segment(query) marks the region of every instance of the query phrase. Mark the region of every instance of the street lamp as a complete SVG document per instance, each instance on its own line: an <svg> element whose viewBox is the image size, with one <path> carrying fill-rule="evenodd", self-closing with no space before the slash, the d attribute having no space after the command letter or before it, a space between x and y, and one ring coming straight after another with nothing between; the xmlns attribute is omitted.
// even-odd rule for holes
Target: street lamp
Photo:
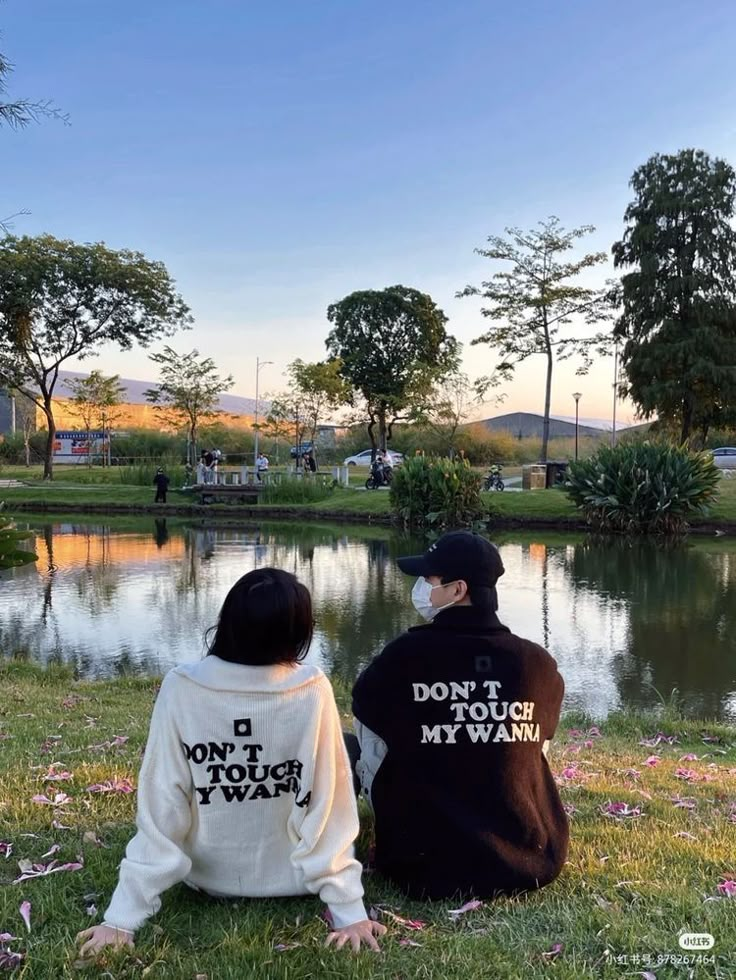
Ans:
<svg viewBox="0 0 736 980"><path fill-rule="evenodd" d="M260 371L264 366L273 364L275 362L267 361L261 362L258 356L257 359L256 381L255 404L255 417L254 428L255 432L254 449L254 465L257 469L257 460L259 453L258 411L259 405L259 379Z"/></svg>
<svg viewBox="0 0 736 980"><path fill-rule="evenodd" d="M579 422L579 402L582 396L581 392L575 392L573 395L576 407L575 414L575 460L578 461L578 448L579 442L578 438Z"/></svg>

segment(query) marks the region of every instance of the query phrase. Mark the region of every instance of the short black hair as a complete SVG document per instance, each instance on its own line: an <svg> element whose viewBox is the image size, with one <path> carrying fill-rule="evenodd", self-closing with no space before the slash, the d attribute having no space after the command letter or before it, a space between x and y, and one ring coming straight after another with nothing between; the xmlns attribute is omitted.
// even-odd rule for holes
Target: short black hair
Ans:
<svg viewBox="0 0 736 980"><path fill-rule="evenodd" d="M469 586L467 593L472 606L485 612L496 611L498 608L498 600L495 586L472 584L465 583ZM447 576L439 578L442 584L449 584L457 579Z"/></svg>
<svg viewBox="0 0 736 980"><path fill-rule="evenodd" d="M264 567L245 574L232 586L225 599L220 612L217 625L208 630L207 637L214 631L214 637L208 645L207 655L214 655L228 662L254 666L263 666L275 664L292 664L302 661L308 652L312 640L314 624L311 597L308 590L293 574L276 568Z"/></svg>

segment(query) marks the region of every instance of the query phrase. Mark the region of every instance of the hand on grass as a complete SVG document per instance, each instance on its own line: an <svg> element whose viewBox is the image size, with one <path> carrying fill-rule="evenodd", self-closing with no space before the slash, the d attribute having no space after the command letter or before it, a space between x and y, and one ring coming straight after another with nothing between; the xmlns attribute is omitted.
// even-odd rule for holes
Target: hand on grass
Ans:
<svg viewBox="0 0 736 980"><path fill-rule="evenodd" d="M82 943L80 953L81 957L94 956L110 945L117 948L127 946L132 948L134 944L134 934L105 924L92 927L79 933L75 941Z"/></svg>
<svg viewBox="0 0 736 980"><path fill-rule="evenodd" d="M366 919L343 928L335 930L328 935L325 945L329 946L334 942L337 949L341 948L349 942L354 952L358 952L362 942L378 953L381 950L375 937L382 936L386 933L386 926L372 920Z"/></svg>

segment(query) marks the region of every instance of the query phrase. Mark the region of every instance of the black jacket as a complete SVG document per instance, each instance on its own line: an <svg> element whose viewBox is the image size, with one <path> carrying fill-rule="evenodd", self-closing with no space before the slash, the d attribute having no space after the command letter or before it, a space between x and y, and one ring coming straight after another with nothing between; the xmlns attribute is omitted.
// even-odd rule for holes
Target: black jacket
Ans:
<svg viewBox="0 0 736 980"><path fill-rule="evenodd" d="M568 855L569 825L554 779L541 748L555 734L565 685L552 655L536 644L513 635L493 614L462 605L441 611L432 623L412 628L387 645L358 678L353 689L354 716L386 741L387 753L373 781L371 795L376 817L376 868L415 898L447 898L457 893L485 897L541 887L557 877Z"/></svg>
<svg viewBox="0 0 736 980"><path fill-rule="evenodd" d="M158 493L164 493L166 492L170 482L170 479L164 474L156 474L152 482L156 486Z"/></svg>

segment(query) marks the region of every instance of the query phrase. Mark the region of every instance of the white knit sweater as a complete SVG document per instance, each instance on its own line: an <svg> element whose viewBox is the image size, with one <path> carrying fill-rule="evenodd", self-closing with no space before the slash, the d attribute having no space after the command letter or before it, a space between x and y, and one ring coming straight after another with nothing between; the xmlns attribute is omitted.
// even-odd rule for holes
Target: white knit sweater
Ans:
<svg viewBox="0 0 736 980"><path fill-rule="evenodd" d="M255 667L232 664L210 655L198 663L177 667L166 675L155 705L138 786L137 833L127 847L117 884L104 923L133 932L160 908L162 892L181 880L217 895L262 897L318 894L329 908L337 928L365 919L360 865L352 852L359 825L348 760L331 685L320 669L310 665Z"/></svg>

